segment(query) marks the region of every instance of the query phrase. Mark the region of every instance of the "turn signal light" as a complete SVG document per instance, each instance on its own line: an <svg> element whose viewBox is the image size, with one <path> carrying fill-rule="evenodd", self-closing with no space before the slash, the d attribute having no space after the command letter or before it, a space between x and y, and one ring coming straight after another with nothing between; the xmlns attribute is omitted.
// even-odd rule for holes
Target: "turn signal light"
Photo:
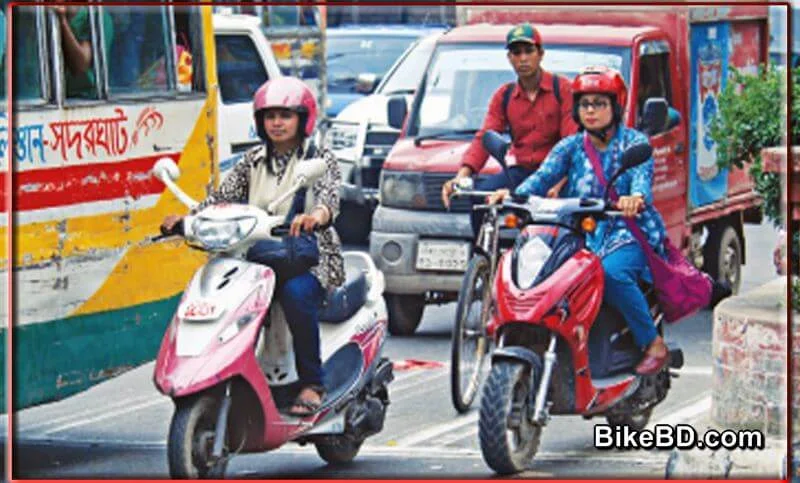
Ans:
<svg viewBox="0 0 800 483"><path fill-rule="evenodd" d="M584 232L590 233L594 232L597 226L596 220L592 217L585 217L581 222L581 227Z"/></svg>
<svg viewBox="0 0 800 483"><path fill-rule="evenodd" d="M504 223L505 227L510 229L514 229L519 227L520 221L519 217L512 213L505 216Z"/></svg>

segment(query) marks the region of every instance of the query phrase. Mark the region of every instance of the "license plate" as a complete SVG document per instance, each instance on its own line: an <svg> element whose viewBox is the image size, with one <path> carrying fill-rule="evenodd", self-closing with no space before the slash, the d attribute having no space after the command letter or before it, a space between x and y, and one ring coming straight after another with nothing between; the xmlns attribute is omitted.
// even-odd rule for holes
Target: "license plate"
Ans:
<svg viewBox="0 0 800 483"><path fill-rule="evenodd" d="M462 272L466 271L469 258L470 246L468 242L445 241L433 240L421 240L418 245L416 263L416 269L421 270L453 271Z"/></svg>
<svg viewBox="0 0 800 483"><path fill-rule="evenodd" d="M187 300L181 307L179 311L179 317L184 320L213 320L218 318L223 312L223 307L210 300L202 299Z"/></svg>

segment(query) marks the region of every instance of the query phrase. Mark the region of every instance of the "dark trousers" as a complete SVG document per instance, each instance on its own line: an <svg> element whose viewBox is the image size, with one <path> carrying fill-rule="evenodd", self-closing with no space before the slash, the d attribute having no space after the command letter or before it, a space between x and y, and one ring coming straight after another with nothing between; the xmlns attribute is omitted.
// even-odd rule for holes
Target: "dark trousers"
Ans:
<svg viewBox="0 0 800 483"><path fill-rule="evenodd" d="M475 184L475 189L479 191L494 191L503 188L508 188L513 192L524 180L535 171L530 168L519 166L512 166L506 171L488 177ZM471 211L471 225L473 232L473 238L477 238L483 220L484 212L479 212ZM472 205L483 204L485 200L474 199L471 199Z"/></svg>
<svg viewBox="0 0 800 483"><path fill-rule="evenodd" d="M319 322L319 313L325 294L324 290L319 281L314 275L307 271L287 280L282 280L280 274L277 274L277 281L276 292L286 317L292 337L294 354L299 381L303 386L316 384L323 385L323 374L320 353ZM261 246L257 243L248 251L247 260L257 263L264 263L259 251L268 249L272 245L268 244Z"/></svg>

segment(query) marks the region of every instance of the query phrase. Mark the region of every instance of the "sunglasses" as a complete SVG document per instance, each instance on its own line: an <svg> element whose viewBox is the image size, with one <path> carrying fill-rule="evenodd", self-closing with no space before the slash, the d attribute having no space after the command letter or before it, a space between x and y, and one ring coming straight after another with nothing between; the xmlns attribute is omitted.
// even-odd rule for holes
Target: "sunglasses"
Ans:
<svg viewBox="0 0 800 483"><path fill-rule="evenodd" d="M597 100L593 101L585 100L581 100L578 105L582 110L587 110L591 107L596 110L599 110L607 108L610 106L610 102L606 100Z"/></svg>
<svg viewBox="0 0 800 483"><path fill-rule="evenodd" d="M528 45L524 46L516 46L510 49L509 48L510 53L514 56L518 56L523 53L528 54L533 54L536 49L533 45Z"/></svg>

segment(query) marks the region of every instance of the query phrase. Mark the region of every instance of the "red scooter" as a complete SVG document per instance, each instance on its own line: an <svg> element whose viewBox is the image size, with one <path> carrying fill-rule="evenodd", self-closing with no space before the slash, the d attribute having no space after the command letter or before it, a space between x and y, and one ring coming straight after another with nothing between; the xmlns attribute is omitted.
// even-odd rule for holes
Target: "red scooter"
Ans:
<svg viewBox="0 0 800 483"><path fill-rule="evenodd" d="M620 214L606 197L602 198L573 198L551 199L535 197L502 203L509 225L522 227L512 249L504 253L499 263L493 289L494 311L487 328L497 347L492 356L492 367L483 391L479 417L479 440L484 460L496 473L509 474L525 470L538 450L541 434L551 415L579 414L586 418L603 415L611 425L641 429L645 427L655 406L665 398L670 387L669 367L680 368L683 364L683 352L672 344L670 364L656 375L641 376L634 373L634 368L644 354L635 344L622 316L603 303L604 274L600 258L585 247L586 233L594 230L597 220ZM609 180L608 187L623 172L646 161L653 151L649 145L641 144L625 150L621 169ZM507 144L496 132L486 132L483 145L502 165ZM644 287L659 334L663 334L662 317L651 287Z"/></svg>

